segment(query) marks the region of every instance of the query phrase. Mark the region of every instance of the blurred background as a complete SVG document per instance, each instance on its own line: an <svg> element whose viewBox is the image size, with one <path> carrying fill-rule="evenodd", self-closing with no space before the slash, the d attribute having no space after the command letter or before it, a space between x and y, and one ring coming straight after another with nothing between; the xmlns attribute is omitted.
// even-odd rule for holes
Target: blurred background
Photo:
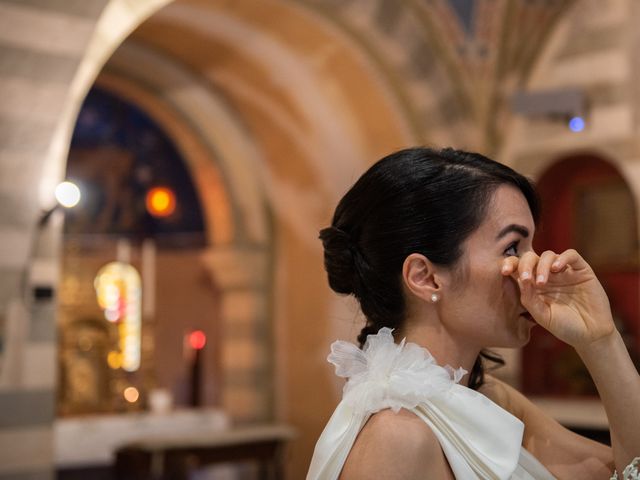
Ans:
<svg viewBox="0 0 640 480"><path fill-rule="evenodd" d="M363 323L355 303L332 293L327 286L317 231L328 224L338 199L369 165L389 152L411 145L448 146L479 151L535 179L544 200L543 223L536 235L536 250L576 248L591 263L609 295L614 315L634 361L640 346L638 211L640 177L640 2L625 0L0 0L0 480L155 478L232 479L303 479L317 438L340 398L342 383L325 359L332 340L354 340ZM606 443L607 421L588 374L573 351L536 328L531 343L521 351L502 351L508 365L495 374L518 387L568 427Z"/></svg>

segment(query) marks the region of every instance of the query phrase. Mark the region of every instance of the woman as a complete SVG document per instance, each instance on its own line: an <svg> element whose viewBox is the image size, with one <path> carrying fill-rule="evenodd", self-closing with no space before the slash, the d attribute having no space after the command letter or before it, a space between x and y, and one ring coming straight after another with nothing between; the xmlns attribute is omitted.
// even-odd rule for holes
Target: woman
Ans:
<svg viewBox="0 0 640 480"><path fill-rule="evenodd" d="M476 154L446 149L441 151L415 147L389 155L372 166L346 194L337 207L331 226L321 231L329 283L336 293L355 295L368 322L358 339L363 350L345 342L335 342L330 357L338 375L348 378L342 400L317 443L307 479L382 480L507 478L528 479L604 479L628 466L640 452L640 380L612 320L608 299L591 268L576 251L534 253L532 242L539 215L539 201L533 185L525 178L508 167ZM596 383L610 422L612 449L568 431L509 386L484 373L483 359L496 360L486 347L522 347L537 324L576 349Z"/></svg>

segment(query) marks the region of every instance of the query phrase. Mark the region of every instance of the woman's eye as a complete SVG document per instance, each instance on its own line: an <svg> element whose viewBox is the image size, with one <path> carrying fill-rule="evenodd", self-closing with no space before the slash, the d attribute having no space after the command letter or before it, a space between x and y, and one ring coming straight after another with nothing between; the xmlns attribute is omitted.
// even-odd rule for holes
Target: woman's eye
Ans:
<svg viewBox="0 0 640 480"><path fill-rule="evenodd" d="M505 251L504 253L508 256L518 256L517 248L519 243L520 242L516 241L509 245L509 246ZM509 253L512 251L513 251L513 253Z"/></svg>

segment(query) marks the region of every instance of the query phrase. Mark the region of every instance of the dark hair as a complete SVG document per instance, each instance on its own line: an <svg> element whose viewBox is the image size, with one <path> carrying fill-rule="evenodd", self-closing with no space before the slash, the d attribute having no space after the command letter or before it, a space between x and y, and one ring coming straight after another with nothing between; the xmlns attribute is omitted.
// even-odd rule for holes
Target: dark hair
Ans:
<svg viewBox="0 0 640 480"><path fill-rule="evenodd" d="M511 184L522 192L527 201L536 225L539 219L540 201L532 182L509 167L478 154L449 149L409 148L389 155L377 162L365 172L339 202L330 227L321 230L320 235L324 248L324 261L330 287L337 293L355 295L368 322L357 337L362 347L367 335L377 332L382 327L401 328L406 315L406 308L402 285L402 268L404 260L412 253L421 253L436 264L454 268L463 254L462 244L484 219L493 193L500 185ZM495 353L483 349L470 372L469 387L477 390L484 382L483 358L503 365L504 361Z"/></svg>

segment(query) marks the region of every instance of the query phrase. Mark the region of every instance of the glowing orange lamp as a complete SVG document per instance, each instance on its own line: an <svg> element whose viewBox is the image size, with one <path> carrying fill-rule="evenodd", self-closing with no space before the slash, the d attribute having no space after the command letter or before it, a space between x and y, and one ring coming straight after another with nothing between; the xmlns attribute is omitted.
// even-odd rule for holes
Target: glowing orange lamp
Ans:
<svg viewBox="0 0 640 480"><path fill-rule="evenodd" d="M176 205L176 198L173 190L167 187L154 187L147 192L146 199L146 207L148 212L155 217L168 217L175 211Z"/></svg>

